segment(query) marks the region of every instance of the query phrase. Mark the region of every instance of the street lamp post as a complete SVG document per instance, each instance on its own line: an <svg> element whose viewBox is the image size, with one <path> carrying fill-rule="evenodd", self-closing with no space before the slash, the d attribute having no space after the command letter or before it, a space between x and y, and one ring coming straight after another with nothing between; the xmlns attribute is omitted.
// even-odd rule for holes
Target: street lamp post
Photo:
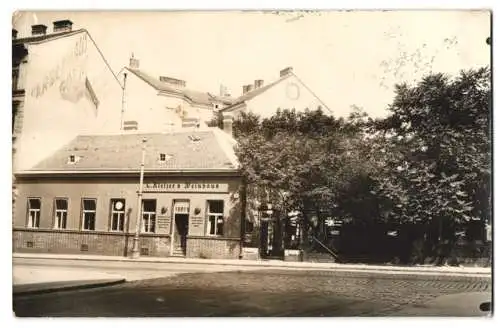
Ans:
<svg viewBox="0 0 500 328"><path fill-rule="evenodd" d="M136 225L135 234L133 239L132 258L137 258L140 256L139 243L139 238L141 227L142 217L142 204L143 184L145 160L146 138L142 138L142 157L140 167L140 178L138 194L137 213Z"/></svg>

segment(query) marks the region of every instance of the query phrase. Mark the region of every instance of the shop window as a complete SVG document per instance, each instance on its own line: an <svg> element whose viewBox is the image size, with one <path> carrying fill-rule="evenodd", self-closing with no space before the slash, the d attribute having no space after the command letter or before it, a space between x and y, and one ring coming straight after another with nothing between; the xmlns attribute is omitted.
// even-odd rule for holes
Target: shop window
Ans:
<svg viewBox="0 0 500 328"><path fill-rule="evenodd" d="M57 229L66 229L67 224L68 208L68 200L63 198L57 198L55 199L54 208L55 206L54 212L55 216L54 221L54 228Z"/></svg>
<svg viewBox="0 0 500 328"><path fill-rule="evenodd" d="M39 198L29 198L28 200L27 223L27 227L32 228L39 228L40 224L41 203L41 199Z"/></svg>
<svg viewBox="0 0 500 328"><path fill-rule="evenodd" d="M154 233L155 232L156 224L156 199L148 199L142 201L142 215L143 221L142 228L142 232L150 233Z"/></svg>
<svg viewBox="0 0 500 328"><path fill-rule="evenodd" d="M96 218L96 199L83 199L82 202L82 229L85 230L95 230Z"/></svg>
<svg viewBox="0 0 500 328"><path fill-rule="evenodd" d="M224 204L222 200L207 200L207 208L208 206L207 215L208 218L207 223L207 235L218 236L222 236L223 234L224 219L223 216Z"/></svg>
<svg viewBox="0 0 500 328"><path fill-rule="evenodd" d="M125 213L125 199L111 199L111 231L124 231Z"/></svg>

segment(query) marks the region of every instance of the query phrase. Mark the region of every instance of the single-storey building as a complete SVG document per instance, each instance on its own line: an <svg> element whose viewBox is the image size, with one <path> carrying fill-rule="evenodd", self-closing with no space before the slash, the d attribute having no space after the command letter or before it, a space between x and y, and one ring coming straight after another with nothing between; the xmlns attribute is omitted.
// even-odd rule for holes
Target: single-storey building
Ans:
<svg viewBox="0 0 500 328"><path fill-rule="evenodd" d="M130 256L138 217L140 218L140 251L143 256L184 256L194 258L241 258L244 212L243 184L234 150L235 141L229 134L217 128L196 129L192 128L164 133L147 134L124 132L113 135L80 135L31 169L16 172L18 204L15 209L13 223L13 252L26 252L113 255L118 256ZM144 176L142 200L139 205L140 170L144 153Z"/></svg>

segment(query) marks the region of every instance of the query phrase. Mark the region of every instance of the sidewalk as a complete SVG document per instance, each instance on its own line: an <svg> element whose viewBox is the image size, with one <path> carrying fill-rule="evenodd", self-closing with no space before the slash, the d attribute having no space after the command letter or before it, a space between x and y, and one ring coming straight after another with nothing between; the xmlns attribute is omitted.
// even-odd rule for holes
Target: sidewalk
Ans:
<svg viewBox="0 0 500 328"><path fill-rule="evenodd" d="M275 260L252 260L208 259L201 259L170 257L161 258L155 257L141 257L137 259L115 256L85 255L51 254L14 253L13 258L53 259L70 260L95 261L115 262L162 263L196 264L225 266L245 267L309 270L328 270L358 272L372 272L398 274L429 274L454 275L491 276L492 272L491 268L476 267L424 266L415 266L409 267L386 265L346 264L332 263L291 262Z"/></svg>
<svg viewBox="0 0 500 328"><path fill-rule="evenodd" d="M13 295L37 294L63 290L89 288L106 286L125 282L125 279L120 275L84 271L77 269L48 269L24 267L16 267L13 271Z"/></svg>

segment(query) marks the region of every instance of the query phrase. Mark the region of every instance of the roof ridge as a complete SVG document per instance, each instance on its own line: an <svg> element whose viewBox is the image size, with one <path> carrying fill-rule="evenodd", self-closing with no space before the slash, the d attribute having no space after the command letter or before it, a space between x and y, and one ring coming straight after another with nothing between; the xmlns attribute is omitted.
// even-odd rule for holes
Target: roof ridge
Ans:
<svg viewBox="0 0 500 328"><path fill-rule="evenodd" d="M252 99L257 96L263 93L274 86L292 76L296 75L292 73L281 77L276 80L257 89L255 89L246 93L235 99L235 101L230 105L224 108L223 111L233 108L243 103L248 100Z"/></svg>
<svg viewBox="0 0 500 328"><path fill-rule="evenodd" d="M209 105L216 99L212 97L209 91L203 91L184 87L182 88L177 88L173 86L166 82L161 81L160 79L150 74L143 70L137 68L124 67L128 70L134 74L152 87L157 91L162 92L169 92L175 94L180 95L185 98L192 103L200 104L205 105ZM202 100L198 99L201 96L206 96L206 102L203 98Z"/></svg>

